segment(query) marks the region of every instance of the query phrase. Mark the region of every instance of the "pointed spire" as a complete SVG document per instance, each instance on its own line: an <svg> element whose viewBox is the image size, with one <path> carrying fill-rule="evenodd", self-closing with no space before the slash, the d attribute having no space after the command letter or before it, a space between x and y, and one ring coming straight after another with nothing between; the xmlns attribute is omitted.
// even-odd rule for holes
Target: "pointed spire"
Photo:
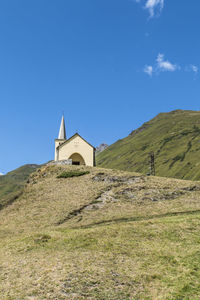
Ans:
<svg viewBox="0 0 200 300"><path fill-rule="evenodd" d="M63 114L60 127L58 139L66 139L66 134L65 123L64 116Z"/></svg>

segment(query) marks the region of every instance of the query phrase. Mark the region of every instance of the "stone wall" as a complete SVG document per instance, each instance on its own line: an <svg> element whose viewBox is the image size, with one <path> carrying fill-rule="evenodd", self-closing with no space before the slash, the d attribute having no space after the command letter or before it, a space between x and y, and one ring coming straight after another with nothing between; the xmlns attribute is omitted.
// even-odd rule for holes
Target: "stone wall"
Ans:
<svg viewBox="0 0 200 300"><path fill-rule="evenodd" d="M54 161L51 162L47 165L72 165L72 159L66 159L68 160Z"/></svg>

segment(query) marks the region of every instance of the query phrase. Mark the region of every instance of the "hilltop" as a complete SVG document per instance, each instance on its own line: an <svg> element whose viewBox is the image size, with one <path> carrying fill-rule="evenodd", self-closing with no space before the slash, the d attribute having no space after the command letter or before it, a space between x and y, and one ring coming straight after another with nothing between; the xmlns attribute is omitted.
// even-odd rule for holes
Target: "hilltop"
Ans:
<svg viewBox="0 0 200 300"><path fill-rule="evenodd" d="M199 281L200 271L199 255L200 207L200 182L146 176L141 174L108 169L72 166L43 166L31 175L21 195L13 202L0 211L0 278L1 282L0 291L2 299L31 299L35 300L54 299L99 299L103 300L148 299L198 299L200 295Z"/></svg>
<svg viewBox="0 0 200 300"><path fill-rule="evenodd" d="M196 180L200 180L200 164L199 160L200 154L200 111L193 111L177 110L167 113L161 113L151 120L143 124L139 129L135 130L127 137L118 141L106 149L101 153L97 155L97 165L102 167L139 172L146 174L149 172L149 153L153 151L155 155L156 169L156 174L159 176L171 177L183 179Z"/></svg>

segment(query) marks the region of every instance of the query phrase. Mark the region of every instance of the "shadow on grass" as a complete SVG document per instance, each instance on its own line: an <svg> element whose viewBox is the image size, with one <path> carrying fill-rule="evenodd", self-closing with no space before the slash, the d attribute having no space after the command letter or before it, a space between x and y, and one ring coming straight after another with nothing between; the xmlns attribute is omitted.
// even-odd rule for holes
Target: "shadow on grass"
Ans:
<svg viewBox="0 0 200 300"><path fill-rule="evenodd" d="M0 211L9 206L13 204L23 193L23 191L20 191L20 192L15 195L14 194L11 198L6 201L2 203L0 203Z"/></svg>
<svg viewBox="0 0 200 300"><path fill-rule="evenodd" d="M91 228L100 225L108 225L120 223L133 222L144 221L148 220L157 219L161 218L178 216L187 215L191 215L200 214L200 210L195 210L191 211L174 212L157 215L155 215L144 217L137 217L121 218L108 220L96 222L88 225L83 225L79 227L78 228L80 229ZM77 229L77 227L75 228Z"/></svg>

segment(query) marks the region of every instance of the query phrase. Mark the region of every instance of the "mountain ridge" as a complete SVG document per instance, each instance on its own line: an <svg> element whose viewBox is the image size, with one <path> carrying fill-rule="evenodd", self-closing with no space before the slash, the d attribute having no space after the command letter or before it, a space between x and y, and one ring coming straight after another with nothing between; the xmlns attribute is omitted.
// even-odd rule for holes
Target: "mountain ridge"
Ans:
<svg viewBox="0 0 200 300"><path fill-rule="evenodd" d="M137 129L132 131L127 137L118 141L110 146L101 153L97 155L97 165L102 167L139 172L146 174L149 172L149 153L154 151L155 157L156 174L159 176L172 177L182 179L200 180L200 177L198 157L200 156L200 111L180 110L175 110L167 113L160 113L155 117L141 126Z"/></svg>

